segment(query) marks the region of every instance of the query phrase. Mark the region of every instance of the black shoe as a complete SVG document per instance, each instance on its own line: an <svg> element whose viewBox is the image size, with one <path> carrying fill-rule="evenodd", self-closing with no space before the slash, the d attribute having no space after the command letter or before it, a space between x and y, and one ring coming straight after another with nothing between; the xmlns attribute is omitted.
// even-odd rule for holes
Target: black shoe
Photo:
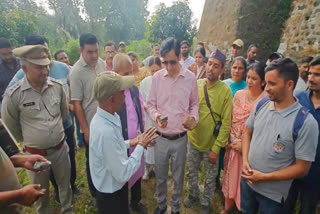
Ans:
<svg viewBox="0 0 320 214"><path fill-rule="evenodd" d="M72 190L73 195L76 197L80 196L81 195L81 191L76 187L73 187Z"/></svg>
<svg viewBox="0 0 320 214"><path fill-rule="evenodd" d="M152 170L151 170L148 175L150 179L151 178L154 178L156 175L154 171Z"/></svg>
<svg viewBox="0 0 320 214"><path fill-rule="evenodd" d="M131 204L131 207L132 211L133 211L140 214L148 214L148 212L146 206L144 205L140 202L139 203L135 205Z"/></svg>
<svg viewBox="0 0 320 214"><path fill-rule="evenodd" d="M172 210L171 214L180 214L180 212L173 212Z"/></svg>
<svg viewBox="0 0 320 214"><path fill-rule="evenodd" d="M158 206L154 212L154 214L165 214L167 210L167 207L164 208L166 209L160 209Z"/></svg>

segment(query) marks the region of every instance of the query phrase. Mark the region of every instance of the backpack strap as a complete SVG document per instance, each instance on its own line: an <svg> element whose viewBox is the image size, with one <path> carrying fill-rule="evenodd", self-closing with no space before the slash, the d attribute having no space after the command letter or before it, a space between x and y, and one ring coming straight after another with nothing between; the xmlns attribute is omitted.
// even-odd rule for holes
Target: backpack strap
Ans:
<svg viewBox="0 0 320 214"><path fill-rule="evenodd" d="M299 132L303 125L309 113L309 110L305 107L302 106L299 110L294 122L293 131L293 141L295 142L298 136Z"/></svg>
<svg viewBox="0 0 320 214"><path fill-rule="evenodd" d="M263 105L264 106L270 99L268 96L259 101L257 105L256 106L255 117L257 114Z"/></svg>
<svg viewBox="0 0 320 214"><path fill-rule="evenodd" d="M135 86L134 86L130 88L130 93L133 101L136 107L137 115L138 116L138 120L140 127L140 131L143 132L144 132L144 128L142 116L141 101L140 103L139 89Z"/></svg>

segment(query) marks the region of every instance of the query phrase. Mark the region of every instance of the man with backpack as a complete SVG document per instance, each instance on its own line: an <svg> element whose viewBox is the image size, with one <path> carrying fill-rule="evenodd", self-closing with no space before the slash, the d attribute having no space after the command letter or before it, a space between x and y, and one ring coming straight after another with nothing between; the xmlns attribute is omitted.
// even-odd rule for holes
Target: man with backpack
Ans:
<svg viewBox="0 0 320 214"><path fill-rule="evenodd" d="M242 212L245 214L257 213L259 209L264 213L276 214L284 213L284 202L286 199L293 179L307 175L312 162L315 158L318 135L317 123L313 117L308 113L308 109L302 107L293 95L293 91L297 82L299 74L298 67L292 60L287 58L278 60L266 67L266 82L267 84L265 89L269 96L258 103L256 108L246 123L247 129L245 130L242 150L243 160L243 178L241 182L242 198L241 202Z"/></svg>

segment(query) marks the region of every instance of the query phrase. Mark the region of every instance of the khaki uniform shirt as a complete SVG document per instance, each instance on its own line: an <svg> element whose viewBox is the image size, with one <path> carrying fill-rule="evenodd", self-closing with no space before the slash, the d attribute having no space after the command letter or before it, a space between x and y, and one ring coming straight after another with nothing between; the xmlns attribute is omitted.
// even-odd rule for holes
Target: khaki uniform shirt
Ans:
<svg viewBox="0 0 320 214"><path fill-rule="evenodd" d="M1 147L0 148L0 182L0 192L10 191L19 189L21 188L17 174L15 169L11 161ZM1 206L0 211L1 214L22 214L23 212L23 206L17 203L11 203L13 204Z"/></svg>
<svg viewBox="0 0 320 214"><path fill-rule="evenodd" d="M71 71L70 81L71 91L71 101L82 101L82 106L88 124L89 126L93 117L97 110L98 102L94 99L93 90L94 83L96 78L98 74L106 70L106 66L104 61L99 58L98 62L95 68L90 67L85 61L81 55L80 58L74 65Z"/></svg>
<svg viewBox="0 0 320 214"><path fill-rule="evenodd" d="M2 118L4 122L13 134L17 141L22 142L24 146L39 149L46 149L51 148L59 144L65 138L63 123L68 120L69 116L67 101L65 92L62 83L54 79L48 78L47 83L40 93L33 89L26 77L6 90L3 100L2 107Z"/></svg>

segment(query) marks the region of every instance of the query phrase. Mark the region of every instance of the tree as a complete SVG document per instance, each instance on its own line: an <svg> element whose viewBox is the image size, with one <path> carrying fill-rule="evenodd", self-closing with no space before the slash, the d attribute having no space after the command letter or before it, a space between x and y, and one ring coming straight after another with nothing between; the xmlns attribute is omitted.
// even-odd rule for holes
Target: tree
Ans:
<svg viewBox="0 0 320 214"><path fill-rule="evenodd" d="M147 4L148 0L85 0L84 5L85 11L87 15L87 19L90 24L91 32L98 32L100 39L107 40L112 40L117 43L121 41L140 40L144 38L144 33L146 32L146 28L145 24L148 13L146 9Z"/></svg>
<svg viewBox="0 0 320 214"><path fill-rule="evenodd" d="M193 23L191 19L192 15L192 11L188 5L188 0L183 0L174 2L171 7L166 7L164 3L159 4L157 11L155 13L147 23L147 31L146 36L148 40L152 43L159 43L169 37L174 37L180 41L185 40L189 41L191 44L196 33L197 32L196 27Z"/></svg>

